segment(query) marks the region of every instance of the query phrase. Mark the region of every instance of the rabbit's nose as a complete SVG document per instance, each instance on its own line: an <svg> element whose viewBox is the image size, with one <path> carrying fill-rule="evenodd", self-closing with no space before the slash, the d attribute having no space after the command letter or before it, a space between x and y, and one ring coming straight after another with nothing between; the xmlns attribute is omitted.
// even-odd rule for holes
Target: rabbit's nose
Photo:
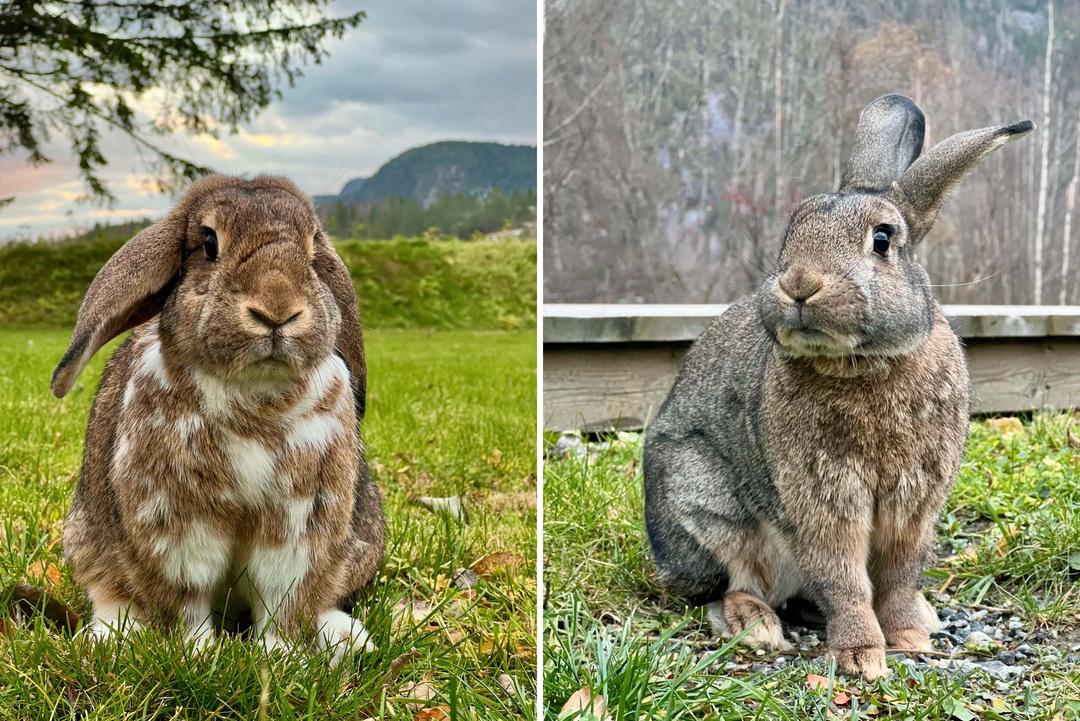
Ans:
<svg viewBox="0 0 1080 721"><path fill-rule="evenodd" d="M304 310L292 308L276 313L270 311L263 307L252 304L247 304L246 309L247 313L254 321L272 331L276 330L294 321L301 316Z"/></svg>
<svg viewBox="0 0 1080 721"><path fill-rule="evenodd" d="M824 286L824 279L821 274L799 268L794 268L785 272L780 278L778 282L780 289L796 303L802 303L814 296Z"/></svg>

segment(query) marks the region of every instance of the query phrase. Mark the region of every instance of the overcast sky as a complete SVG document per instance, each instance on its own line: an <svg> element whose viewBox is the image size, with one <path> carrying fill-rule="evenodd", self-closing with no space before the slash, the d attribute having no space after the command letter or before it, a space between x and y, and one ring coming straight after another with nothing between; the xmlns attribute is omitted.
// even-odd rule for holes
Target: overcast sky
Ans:
<svg viewBox="0 0 1080 721"><path fill-rule="evenodd" d="M486 140L532 144L536 143L536 0L369 0L340 2L330 8L336 15L363 8L369 16L360 26L328 44L330 55L321 65L308 67L303 78L236 135L218 139L177 136L170 146L194 160L224 172L248 174L268 172L288 175L310 194L336 193L348 179L372 174L381 164L408 148L442 139ZM50 145L47 154L56 162L30 169L21 156L0 155L0 197L16 196L16 202L0 210L0 239L60 234L101 221L161 216L172 200L143 189L146 170L131 142L117 135L103 143L111 162L104 174L119 201L113 207L100 207L75 201L84 192L70 153L61 142Z"/></svg>

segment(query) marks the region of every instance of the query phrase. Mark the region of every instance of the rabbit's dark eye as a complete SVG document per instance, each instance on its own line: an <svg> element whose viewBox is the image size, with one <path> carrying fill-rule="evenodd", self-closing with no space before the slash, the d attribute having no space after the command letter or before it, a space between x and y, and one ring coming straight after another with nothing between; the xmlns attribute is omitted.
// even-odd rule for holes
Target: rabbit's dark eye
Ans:
<svg viewBox="0 0 1080 721"><path fill-rule="evenodd" d="M883 257L887 256L890 246L890 237L892 233L890 228L886 226L878 226L873 233L873 252Z"/></svg>
<svg viewBox="0 0 1080 721"><path fill-rule="evenodd" d="M207 259L211 261L216 261L218 257L218 241L215 230L207 227L203 227L202 231L205 240L204 244L204 248Z"/></svg>

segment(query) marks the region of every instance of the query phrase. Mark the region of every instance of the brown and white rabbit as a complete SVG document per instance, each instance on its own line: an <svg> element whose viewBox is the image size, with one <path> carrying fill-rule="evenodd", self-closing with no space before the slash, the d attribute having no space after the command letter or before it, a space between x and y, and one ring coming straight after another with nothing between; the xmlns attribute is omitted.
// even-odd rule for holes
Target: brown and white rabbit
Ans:
<svg viewBox="0 0 1080 721"><path fill-rule="evenodd" d="M53 375L52 390L59 398L68 392L91 356L108 340L133 327L134 331L108 361L90 414L82 472L64 531L64 555L93 605L92 631L99 636L143 624L182 624L191 639L201 644L213 639L211 616L224 600L250 607L256 631L269 646L315 638L343 653L368 647L367 631L343 609L375 578L384 550L384 520L379 492L369 473L358 428L364 412L366 368L357 301L347 269L321 229L310 200L285 178L261 176L251 180L218 176L197 181L169 215L126 242L97 274L82 303L70 346Z"/></svg>
<svg viewBox="0 0 1080 721"><path fill-rule="evenodd" d="M773 649L787 646L774 608L797 596L814 600L825 616L829 649L843 673L871 678L886 674L885 646L927 650L938 619L916 587L931 545L935 521L960 463L968 430L969 380L961 345L931 294L928 276L913 255L952 186L987 153L1034 130L1031 121L964 132L948 138L922 156L924 116L910 98L890 94L873 101L862 113L852 153L839 192L812 196L794 209L776 267L753 295L732 305L692 346L671 392L647 431L644 458L646 523L659 575L669 589L707 605L716 634L748 632L747 642Z"/></svg>

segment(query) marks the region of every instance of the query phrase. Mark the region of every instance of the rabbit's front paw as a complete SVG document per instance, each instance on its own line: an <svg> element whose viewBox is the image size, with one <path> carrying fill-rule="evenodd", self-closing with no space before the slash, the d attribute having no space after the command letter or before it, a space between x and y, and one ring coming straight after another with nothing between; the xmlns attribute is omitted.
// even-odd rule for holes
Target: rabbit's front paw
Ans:
<svg viewBox="0 0 1080 721"><path fill-rule="evenodd" d="M346 654L374 651L376 647L370 639L369 634L360 621L337 609L321 613L319 617L319 637L324 647L332 649L335 663L339 662Z"/></svg>
<svg viewBox="0 0 1080 721"><path fill-rule="evenodd" d="M761 599L745 592L734 592L726 594L722 602L710 604L708 614L714 635L724 637L736 636L746 631L740 642L748 647L784 651L792 650L792 645L784 638L781 623L775 612Z"/></svg>
<svg viewBox="0 0 1080 721"><path fill-rule="evenodd" d="M860 676L867 680L872 680L889 675L889 670L886 665L885 648L877 646L869 646L843 649L831 649L830 654L836 661L838 672L848 676Z"/></svg>
<svg viewBox="0 0 1080 721"><path fill-rule="evenodd" d="M891 648L920 651L932 651L933 649L929 636L925 627L918 627L885 632L887 645Z"/></svg>

